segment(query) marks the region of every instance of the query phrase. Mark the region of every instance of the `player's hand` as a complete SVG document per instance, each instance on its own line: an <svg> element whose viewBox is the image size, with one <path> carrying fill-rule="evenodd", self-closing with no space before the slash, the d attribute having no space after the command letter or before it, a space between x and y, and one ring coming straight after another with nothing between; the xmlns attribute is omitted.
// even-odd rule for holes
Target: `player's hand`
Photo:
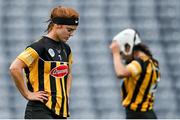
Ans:
<svg viewBox="0 0 180 120"><path fill-rule="evenodd" d="M109 47L114 55L114 53L117 53L119 54L120 51L118 43L115 41L113 41Z"/></svg>
<svg viewBox="0 0 180 120"><path fill-rule="evenodd" d="M48 96L47 92L43 91L38 91L36 92L29 92L27 98L28 100L35 101L39 101L43 102L48 101Z"/></svg>

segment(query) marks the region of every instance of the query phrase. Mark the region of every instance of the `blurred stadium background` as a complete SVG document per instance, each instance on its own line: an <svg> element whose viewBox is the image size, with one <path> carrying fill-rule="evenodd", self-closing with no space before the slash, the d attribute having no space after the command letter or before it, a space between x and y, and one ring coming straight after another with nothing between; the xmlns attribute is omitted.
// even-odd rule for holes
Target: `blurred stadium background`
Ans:
<svg viewBox="0 0 180 120"><path fill-rule="evenodd" d="M0 70L0 119L7 118L23 118L25 106L27 101L19 94L9 75L8 68L13 59L30 43L43 35L47 25L46 21L48 18L51 8L57 5L63 5L73 7L79 11L81 15L79 28L74 37L72 37L69 43L72 48L74 57L73 74L73 83L72 87L70 108L71 112L71 118L125 118L124 111L121 105L120 88L120 83L115 76L112 64L111 54L108 48L110 42L113 36L123 29L129 27L135 28L140 32L142 40L149 45L155 57L159 60L162 76L156 96L155 105L155 110L159 118L180 118L180 94L180 21L180 0L95 0L16 0L0 0Z"/></svg>

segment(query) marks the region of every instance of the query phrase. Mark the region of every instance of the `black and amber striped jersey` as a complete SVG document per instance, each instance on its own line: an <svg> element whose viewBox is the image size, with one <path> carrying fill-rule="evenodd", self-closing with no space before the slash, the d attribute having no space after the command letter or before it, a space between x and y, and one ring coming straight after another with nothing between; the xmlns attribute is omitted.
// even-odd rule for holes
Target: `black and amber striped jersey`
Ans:
<svg viewBox="0 0 180 120"><path fill-rule="evenodd" d="M60 116L67 117L69 116L68 104L67 89L67 81L69 70L71 69L72 59L72 55L70 47L65 43L63 42L57 42L47 37L43 36L41 39L35 42L26 48L17 58L21 60L28 66L25 68L25 72L27 80L27 86L29 90L33 92L40 91L46 91L49 95L48 99L49 100L44 102L45 105L56 114Z"/></svg>
<svg viewBox="0 0 180 120"><path fill-rule="evenodd" d="M122 96L123 100L122 101L122 105L126 108L135 111L140 111L142 112L147 111L153 109L154 97L155 92L159 81L160 75L159 66L157 62L145 56L144 57L135 59L130 63L127 65L127 69L131 72L131 76L127 78L124 79L122 86Z"/></svg>

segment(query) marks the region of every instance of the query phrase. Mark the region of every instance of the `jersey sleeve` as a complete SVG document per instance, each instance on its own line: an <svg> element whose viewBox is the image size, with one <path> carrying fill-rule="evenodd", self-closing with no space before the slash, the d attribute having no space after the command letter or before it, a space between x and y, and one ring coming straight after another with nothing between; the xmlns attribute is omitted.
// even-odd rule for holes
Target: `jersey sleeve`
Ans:
<svg viewBox="0 0 180 120"><path fill-rule="evenodd" d="M127 68L130 72L133 78L134 77L138 75L142 72L142 68L139 62L135 60L132 61L132 62L127 65Z"/></svg>
<svg viewBox="0 0 180 120"><path fill-rule="evenodd" d="M68 56L68 62L69 66L71 66L73 62L73 57L71 49L69 45L65 43L64 46L65 44L65 49Z"/></svg>
<svg viewBox="0 0 180 120"><path fill-rule="evenodd" d="M71 51L68 58L68 62L70 70L72 69L73 59L72 53Z"/></svg>
<svg viewBox="0 0 180 120"><path fill-rule="evenodd" d="M33 48L29 47L25 49L17 58L21 60L29 67L39 56L38 54Z"/></svg>

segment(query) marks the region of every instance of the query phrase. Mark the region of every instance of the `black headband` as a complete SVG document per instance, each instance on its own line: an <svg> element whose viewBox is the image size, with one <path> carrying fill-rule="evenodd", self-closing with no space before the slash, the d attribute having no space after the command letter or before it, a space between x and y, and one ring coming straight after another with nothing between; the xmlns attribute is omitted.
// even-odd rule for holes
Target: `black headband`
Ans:
<svg viewBox="0 0 180 120"><path fill-rule="evenodd" d="M52 19L52 22L59 25L78 25L79 21L79 19L77 18L66 18L56 17Z"/></svg>

